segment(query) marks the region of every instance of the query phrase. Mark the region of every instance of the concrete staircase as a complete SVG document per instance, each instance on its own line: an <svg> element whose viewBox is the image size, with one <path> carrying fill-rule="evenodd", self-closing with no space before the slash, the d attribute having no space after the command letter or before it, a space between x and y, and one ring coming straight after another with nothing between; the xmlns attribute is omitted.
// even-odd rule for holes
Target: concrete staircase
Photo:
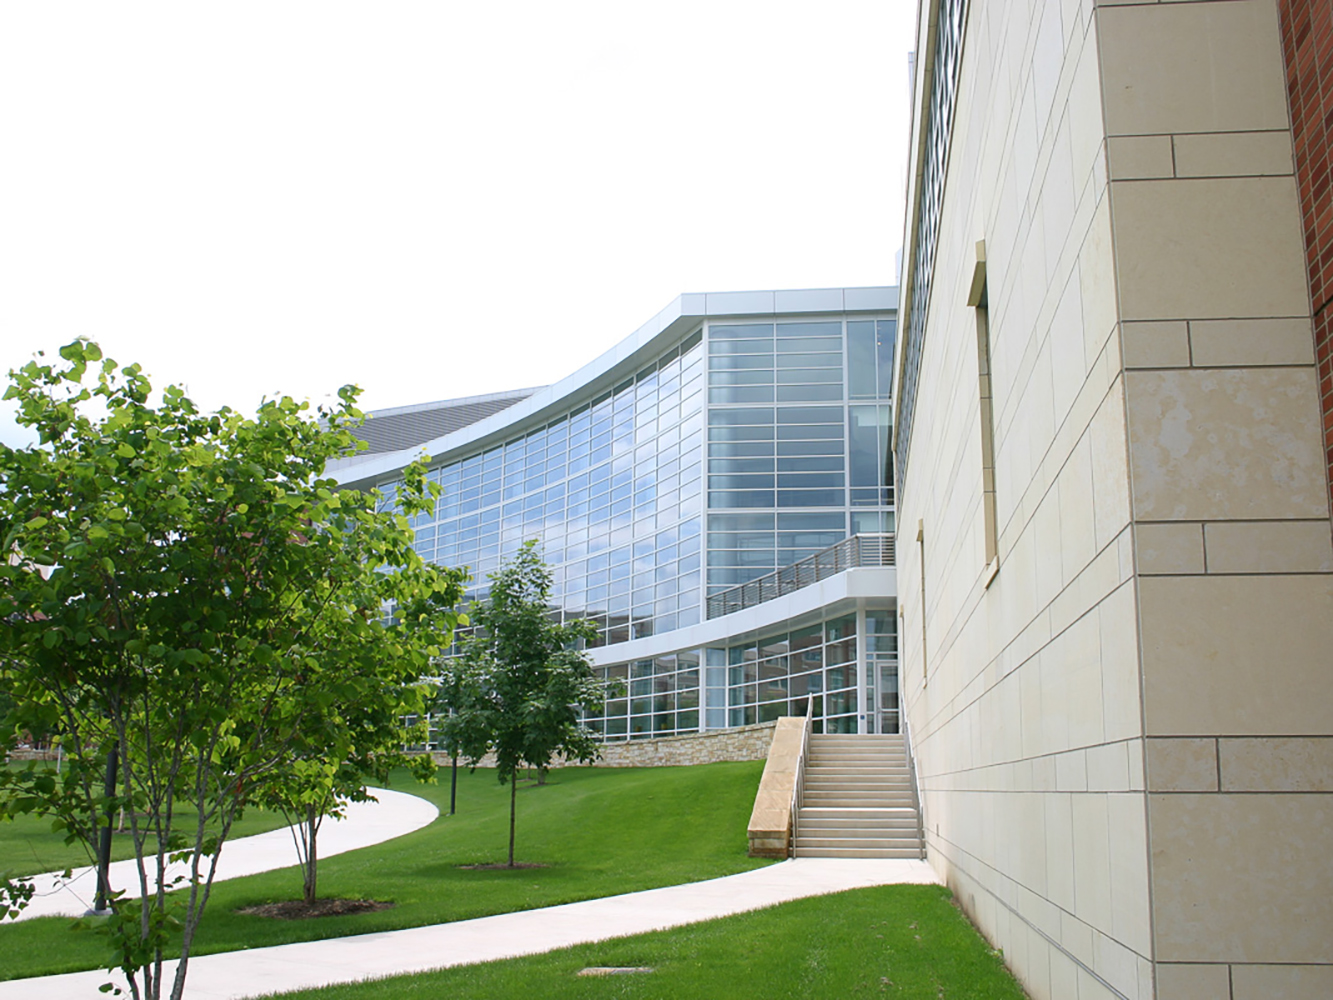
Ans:
<svg viewBox="0 0 1333 1000"><path fill-rule="evenodd" d="M850 858L922 858L917 810L901 735L813 735L809 737L793 856L798 857Z"/></svg>

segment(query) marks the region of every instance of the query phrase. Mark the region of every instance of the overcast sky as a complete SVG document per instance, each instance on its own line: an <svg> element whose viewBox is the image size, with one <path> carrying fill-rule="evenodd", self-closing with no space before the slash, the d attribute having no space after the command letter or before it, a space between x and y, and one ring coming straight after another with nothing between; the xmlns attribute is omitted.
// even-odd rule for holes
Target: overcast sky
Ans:
<svg viewBox="0 0 1333 1000"><path fill-rule="evenodd" d="M911 0L795 2L415 2L99 3L7 3L0 12L0 372L83 334L122 363L138 360L158 384L183 383L200 403L251 408L267 393L324 399L347 381L364 387L363 406L377 408L550 383L614 345L682 292L891 284L901 232L908 121L907 63L915 5ZM7 411L0 414L0 439L22 440Z"/></svg>

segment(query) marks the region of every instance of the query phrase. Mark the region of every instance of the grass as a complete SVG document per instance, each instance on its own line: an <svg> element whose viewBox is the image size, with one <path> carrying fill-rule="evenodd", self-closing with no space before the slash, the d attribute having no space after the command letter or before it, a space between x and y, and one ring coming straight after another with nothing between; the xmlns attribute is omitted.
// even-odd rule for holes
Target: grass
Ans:
<svg viewBox="0 0 1333 1000"><path fill-rule="evenodd" d="M759 911L671 930L569 948L541 955L284 995L282 1000L470 1000L529 996L552 1000L590 1000L670 997L674 1000L774 1000L811 997L896 998L903 1000L1023 1000L1024 993L991 949L952 904L949 890L936 886L887 886L801 900ZM580 978L578 971L588 966L652 967L652 973Z"/></svg>
<svg viewBox="0 0 1333 1000"><path fill-rule="evenodd" d="M82 842L65 844L65 831L52 832L50 819L40 819L29 816L20 816L0 823L0 870L10 876L30 875L81 867L94 863L88 847ZM233 825L231 837L235 838L259 834L286 826L288 821L280 814L252 807L246 810L244 817ZM125 833L114 835L112 843L112 860L122 860L133 857L133 846L127 829Z"/></svg>
<svg viewBox="0 0 1333 1000"><path fill-rule="evenodd" d="M294 867L216 884L193 951L195 955L410 927L527 909L715 877L758 867L764 863L746 856L746 827L763 761L673 768L614 769L574 768L552 771L546 787L520 786L516 860L544 864L544 868L497 871L465 871L461 865L503 861L507 844L508 788L499 785L492 771L460 772L458 814L387 843L330 858L320 863L320 896L393 900L395 908L373 913L298 921L281 921L235 913L239 908L300 897L300 877ZM102 938L84 931L70 931L68 919L47 918L0 926L1 978L16 978L100 967L106 953ZM447 813L448 773L442 771L439 785L418 786L404 775L393 787L431 799Z"/></svg>

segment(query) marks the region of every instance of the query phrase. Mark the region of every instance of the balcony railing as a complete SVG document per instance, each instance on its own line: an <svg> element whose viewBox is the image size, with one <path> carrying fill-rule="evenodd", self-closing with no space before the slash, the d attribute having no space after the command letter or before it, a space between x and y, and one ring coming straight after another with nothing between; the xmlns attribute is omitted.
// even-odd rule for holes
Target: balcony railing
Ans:
<svg viewBox="0 0 1333 1000"><path fill-rule="evenodd" d="M710 596L707 601L707 618L712 619L761 604L828 578L851 568L894 566L895 535L875 533L855 535L804 559L759 578Z"/></svg>

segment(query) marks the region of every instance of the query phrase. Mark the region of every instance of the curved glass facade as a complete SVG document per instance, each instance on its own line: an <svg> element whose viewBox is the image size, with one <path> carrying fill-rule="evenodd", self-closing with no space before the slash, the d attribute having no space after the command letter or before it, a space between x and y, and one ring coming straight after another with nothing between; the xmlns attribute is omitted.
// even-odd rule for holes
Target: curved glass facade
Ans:
<svg viewBox="0 0 1333 1000"><path fill-rule="evenodd" d="M701 612L702 445L704 368L701 333L696 331L614 388L539 427L430 473L444 488L436 515L414 519L419 554L442 564L468 566L474 581L469 597L485 596L487 575L527 539L537 538L555 574L554 598L565 616L596 620L604 643L615 643L698 622Z"/></svg>
<svg viewBox="0 0 1333 1000"><path fill-rule="evenodd" d="M697 643L689 631L704 622L707 596L772 573L856 534L892 532L889 397L896 326L891 290L868 290L879 294L875 310L815 309L757 317L709 311L640 341L626 360L613 360L581 386L571 380L489 418L484 427L439 439L440 463L429 475L443 487L436 512L414 519L417 552L441 564L469 567L472 599L486 596L488 576L525 541L536 538L554 575L553 613L596 621L599 670L616 693L589 723L608 739L640 738L763 722L794 710L804 714L806 698L815 697L815 717L831 731L855 730L858 717L874 717L881 687L870 654L882 633L867 631L865 606L772 629L758 640ZM359 480L392 494L399 477L392 472ZM620 663L613 654L625 642L635 646ZM892 613L871 618L894 624Z"/></svg>

